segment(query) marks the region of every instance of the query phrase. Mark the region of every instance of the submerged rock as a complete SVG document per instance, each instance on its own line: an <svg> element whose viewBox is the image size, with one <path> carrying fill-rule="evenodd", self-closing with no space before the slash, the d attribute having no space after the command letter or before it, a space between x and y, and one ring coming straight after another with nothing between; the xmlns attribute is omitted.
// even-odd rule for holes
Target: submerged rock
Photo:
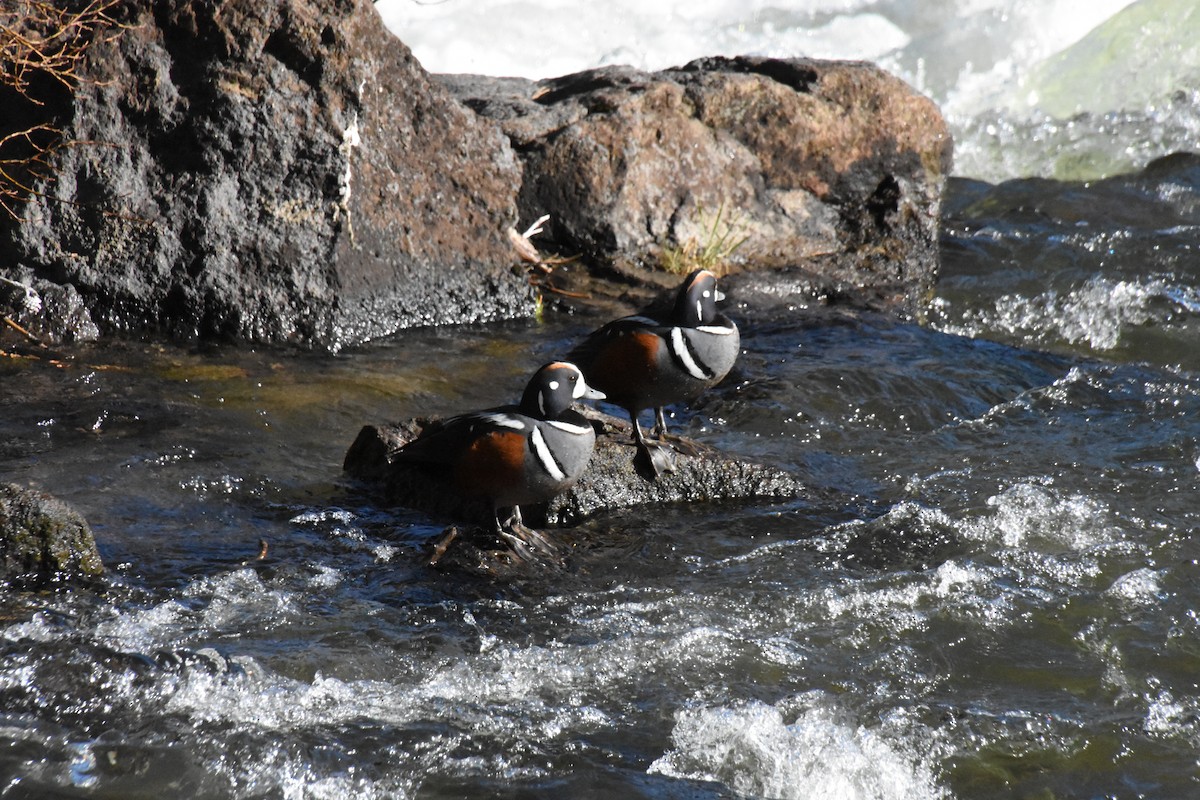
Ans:
<svg viewBox="0 0 1200 800"><path fill-rule="evenodd" d="M529 315L534 305L526 278L510 269L516 260L504 230L515 221L520 172L509 145L493 124L472 115L429 78L404 45L387 31L368 0L207 3L200 0L120 3L119 35L99 35L76 69L80 79L73 92L51 92L42 110L3 95L4 107L23 111L0 123L0 136L43 115L59 128L65 143L47 156L48 175L14 217L0 213L0 247L18 271L78 290L103 331L153 330L184 338L213 337L339 347L411 326Z"/></svg>
<svg viewBox="0 0 1200 800"><path fill-rule="evenodd" d="M0 484L0 580L10 588L33 589L59 582L69 582L101 574L104 569L91 531L85 520L67 505L48 495L11 484Z"/></svg>
<svg viewBox="0 0 1200 800"><path fill-rule="evenodd" d="M643 275L668 252L724 239L725 248L740 242L731 259L744 267L798 267L810 273L815 292L859 293L861 300L874 305L912 305L934 282L938 264L937 231L942 187L951 166L952 139L935 104L898 79L869 63L741 57L700 59L680 68L648 73L625 67L609 67L542 81L450 75L437 76L469 107L500 125L523 163L519 205L522 219L551 214L546 231L559 248L611 266L628 275Z"/></svg>
<svg viewBox="0 0 1200 800"><path fill-rule="evenodd" d="M525 523L536 526L567 527L608 511L651 504L789 498L801 495L805 489L798 479L775 467L734 459L704 445L696 445L697 455L674 452L675 470L651 481L641 476L635 467L630 425L626 422L591 409L583 410L597 429L596 447L586 472L573 487L543 506L522 507ZM468 503L435 480L393 461L392 454L419 434L424 422L412 420L402 424L364 426L344 457L344 470L354 477L379 483L384 501L417 509L439 518L489 526L493 516L484 503Z"/></svg>

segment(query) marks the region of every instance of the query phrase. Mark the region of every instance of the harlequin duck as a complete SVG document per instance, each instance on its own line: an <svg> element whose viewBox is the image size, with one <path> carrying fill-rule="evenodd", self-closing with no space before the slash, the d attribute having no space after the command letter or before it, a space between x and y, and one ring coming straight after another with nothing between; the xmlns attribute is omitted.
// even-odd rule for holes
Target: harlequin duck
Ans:
<svg viewBox="0 0 1200 800"><path fill-rule="evenodd" d="M555 361L539 368L527 385L519 405L511 405L455 416L429 426L420 436L396 452L394 461L410 464L447 481L450 487L465 497L484 499L491 504L498 533L534 534L523 524L519 505L546 502L572 485L583 474L594 449L595 433L587 419L570 407L576 399L602 399L604 394L588 386L581 371L573 364ZM512 507L512 518L501 524L499 509Z"/></svg>
<svg viewBox="0 0 1200 800"><path fill-rule="evenodd" d="M628 411L640 456L648 460L651 479L674 468L670 456L655 443L648 442L638 423L639 412L654 407L656 419L654 435L661 440L667 438L664 405L689 401L724 378L733 366L741 347L737 325L716 310L716 303L725 296L718 291L716 275L707 270L696 270L681 283L671 308L658 311L653 304L638 315L618 319L593 332L567 356L580 366L589 384L603 391L610 402Z"/></svg>

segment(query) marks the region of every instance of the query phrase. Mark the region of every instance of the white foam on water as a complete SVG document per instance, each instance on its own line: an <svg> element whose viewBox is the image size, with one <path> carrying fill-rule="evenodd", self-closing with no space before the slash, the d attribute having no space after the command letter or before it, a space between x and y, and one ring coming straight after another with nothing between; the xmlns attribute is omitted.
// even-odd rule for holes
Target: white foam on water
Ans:
<svg viewBox="0 0 1200 800"><path fill-rule="evenodd" d="M354 763L347 764L336 774L321 774L306 758L298 757L281 746L267 747L252 763L234 763L229 759L220 765L231 785L237 787L236 796L255 797L280 797L286 800L405 800L417 796L422 780L422 773L418 770L413 775L380 777L361 774L366 771ZM391 758L393 748L381 743L380 747L371 754L372 760Z"/></svg>
<svg viewBox="0 0 1200 800"><path fill-rule="evenodd" d="M616 63L652 70L675 66L705 55L752 55L871 60L898 75L939 102L955 136L957 173L992 180L1035 174L1062 177L1093 177L1131 169L1158 155L1189 148L1200 133L1200 112L1175 96L1195 86L1187 67L1197 51L1189 25L1147 26L1138 15L1120 12L1144 6L1147 19L1190 19L1187 0L965 0L921 5L899 0L810 0L782 5L771 0L708 0L704 2L615 0L601 4L554 0L445 0L435 3L406 0L381 0L375 5L385 23L429 70L545 78Z"/></svg>
<svg viewBox="0 0 1200 800"><path fill-rule="evenodd" d="M1104 594L1135 605L1146 605L1154 603L1161 599L1162 594L1161 581L1161 571L1149 568L1140 568L1120 576L1113 583Z"/></svg>
<svg viewBox="0 0 1200 800"><path fill-rule="evenodd" d="M112 616L97 623L93 635L100 641L116 649L131 652L151 653L156 650L193 644L207 636L229 630L268 630L298 617L300 613L297 597L292 591L267 586L253 569L241 569L196 580L184 587L180 596L148 607L114 612ZM330 580L330 572L318 572L313 585Z"/></svg>
<svg viewBox="0 0 1200 800"><path fill-rule="evenodd" d="M6 640L14 642L25 640L40 642L44 642L56 640L64 635L63 627L43 612L37 612L28 621L13 624L5 627L0 631L0 636Z"/></svg>
<svg viewBox="0 0 1200 800"><path fill-rule="evenodd" d="M447 732L423 735L419 745L371 755L377 774L357 777L315 766L303 756L281 752L252 764L222 762L216 765L237 785L256 784L262 793L278 790L295 797L408 797L428 774L515 780L540 779L547 775L545 747L615 725L607 713L587 703L592 694L591 670L615 669L626 676L639 667L632 659L620 665L594 663L590 655L570 647L555 655L541 648L498 648L478 656L419 665L416 680L348 680L319 674L310 681L292 679L256 665L246 674L216 674L201 668L164 676L153 693L164 700L164 714L181 715L195 723L253 732L255 736L306 737L306 732L368 725L372 728L426 726L432 721ZM599 675L597 694L604 695L607 675Z"/></svg>
<svg viewBox="0 0 1200 800"><path fill-rule="evenodd" d="M1078 494L1063 494L1052 487L1036 483L1019 483L987 499L987 505L995 510L992 516L979 519L970 529L976 537L997 541L1005 547L1029 549L1037 546L1051 551L1062 548L1078 552L1108 545L1123 538L1120 530L1114 525L1106 505L1094 499Z"/></svg>
<svg viewBox="0 0 1200 800"><path fill-rule="evenodd" d="M1148 698L1147 711L1143 727L1147 733L1168 738L1177 738L1189 743L1194 747L1200 747L1200 730L1196 725L1196 719L1200 714L1200 705L1195 698L1176 698L1171 692L1163 690Z"/></svg>
<svg viewBox="0 0 1200 800"><path fill-rule="evenodd" d="M671 749L649 767L649 772L685 779L720 782L742 797L819 798L826 800L916 800L948 796L938 784L933 763L933 735L898 712L888 726L868 727L859 723L822 693L813 692L785 705L796 705L796 710L758 702L683 710L677 713Z"/></svg>
<svg viewBox="0 0 1200 800"><path fill-rule="evenodd" d="M702 56L746 54L876 59L908 44L910 36L883 15L872 12L873 3L811 0L800 7L782 7L768 0L685 2L679 0L651 3L619 0L601 5L560 0L480 0L469 2L415 3L408 0L384 0L376 5L386 25L411 48L424 67L433 72L468 72L536 78L554 77L598 66L621 64L652 70L676 66Z"/></svg>
<svg viewBox="0 0 1200 800"><path fill-rule="evenodd" d="M324 522L337 522L347 526L356 519L355 513L339 508L326 508L324 509L314 509L303 512L295 516L289 521L294 524L314 525Z"/></svg>
<svg viewBox="0 0 1200 800"><path fill-rule="evenodd" d="M1123 331L1132 327L1164 322L1172 312L1172 307L1186 313L1200 305L1196 290L1164 277L1151 277L1134 280L1116 280L1098 275L1066 291L1051 289L1033 296L1007 294L997 297L990 308L967 310L954 320L951 305L945 299L933 307L935 327L943 332L972 337L1003 334L1031 344L1051 344L1057 342L1086 346L1097 352L1111 351L1120 344Z"/></svg>
<svg viewBox="0 0 1200 800"><path fill-rule="evenodd" d="M1053 290L1031 298L1007 295L996 300L996 325L1009 333L1021 333L1034 340L1041 340L1048 335L1055 335L1072 344L1085 343L1095 350L1110 350L1117 346L1123 327L1146 324L1153 317L1147 307L1152 299L1163 294L1164 286L1159 282L1114 281L1102 276L1096 276L1061 296Z"/></svg>

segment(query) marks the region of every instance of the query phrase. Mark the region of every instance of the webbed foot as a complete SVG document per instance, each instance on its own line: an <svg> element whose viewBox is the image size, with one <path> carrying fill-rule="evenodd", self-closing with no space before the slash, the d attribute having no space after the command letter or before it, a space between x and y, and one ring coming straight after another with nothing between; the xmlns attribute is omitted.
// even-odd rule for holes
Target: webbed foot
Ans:
<svg viewBox="0 0 1200 800"><path fill-rule="evenodd" d="M670 449L660 444L647 441L636 442L636 453L634 459L634 469L640 476L649 481L655 481L664 473L674 472L676 468L675 461Z"/></svg>

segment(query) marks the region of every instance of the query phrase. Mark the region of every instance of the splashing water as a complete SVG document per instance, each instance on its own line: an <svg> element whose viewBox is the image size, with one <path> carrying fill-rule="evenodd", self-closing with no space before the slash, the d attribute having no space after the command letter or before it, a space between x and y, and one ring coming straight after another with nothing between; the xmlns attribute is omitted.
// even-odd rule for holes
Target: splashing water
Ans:
<svg viewBox="0 0 1200 800"><path fill-rule="evenodd" d="M420 3L407 0L384 0L376 5L385 21L430 71L550 77L617 62L645 69L663 69L703 56L743 54L872 60L898 75L940 103L954 133L957 173L994 181L1033 174L1062 179L1099 177L1138 168L1156 156L1193 147L1200 136L1200 108L1194 89L1200 68L1200 15L1189 0L970 0L916 5L900 0L813 0L784 7L768 1L643 4L623 1L599 7L554 0Z"/></svg>
<svg viewBox="0 0 1200 800"><path fill-rule="evenodd" d="M672 736L674 749L650 765L650 772L722 783L739 795L749 797L798 798L820 797L832 800L931 800L947 796L937 785L928 761L936 750L927 740L931 738L901 712L890 715L883 730L858 726L823 693L812 693L772 706L756 702L736 707L717 707L688 710L678 713Z"/></svg>

